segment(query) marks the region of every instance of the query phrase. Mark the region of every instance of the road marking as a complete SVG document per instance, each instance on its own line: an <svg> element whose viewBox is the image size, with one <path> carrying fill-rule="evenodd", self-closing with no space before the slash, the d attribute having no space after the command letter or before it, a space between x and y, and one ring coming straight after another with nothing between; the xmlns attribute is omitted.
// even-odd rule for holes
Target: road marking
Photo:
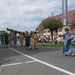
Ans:
<svg viewBox="0 0 75 75"><path fill-rule="evenodd" d="M27 61L24 63L32 63L37 61L34 60L32 61Z"/></svg>
<svg viewBox="0 0 75 75"><path fill-rule="evenodd" d="M9 67L8 66L18 65L26 63L29 63L36 62L34 59L33 61L29 61L16 63L9 64L1 65L1 67L7 67L5 66Z"/></svg>
<svg viewBox="0 0 75 75"><path fill-rule="evenodd" d="M34 60L47 66L55 69L62 72L67 74L70 75L75 75L75 73L73 73L71 72L58 67L48 63L40 60L28 55L16 50L17 49L9 48L10 49L26 57L30 58Z"/></svg>
<svg viewBox="0 0 75 75"><path fill-rule="evenodd" d="M0 64L0 66L0 73L2 69L1 66Z"/></svg>

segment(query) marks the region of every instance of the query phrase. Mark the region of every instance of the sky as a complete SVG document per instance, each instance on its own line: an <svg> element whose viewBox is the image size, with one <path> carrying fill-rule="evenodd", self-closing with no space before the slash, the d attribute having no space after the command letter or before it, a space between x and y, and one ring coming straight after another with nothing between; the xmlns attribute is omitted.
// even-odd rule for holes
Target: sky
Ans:
<svg viewBox="0 0 75 75"><path fill-rule="evenodd" d="M51 16L52 13L54 13L54 15L61 14L62 12L62 0L0 0L0 30L5 30L6 32L6 28L9 28L14 29L20 31L27 31L25 30L30 31L35 31L35 30L41 22L42 20L50 16ZM75 2L74 2L75 0L66 0L68 1L67 5L68 3L68 11L71 10L75 9Z"/></svg>

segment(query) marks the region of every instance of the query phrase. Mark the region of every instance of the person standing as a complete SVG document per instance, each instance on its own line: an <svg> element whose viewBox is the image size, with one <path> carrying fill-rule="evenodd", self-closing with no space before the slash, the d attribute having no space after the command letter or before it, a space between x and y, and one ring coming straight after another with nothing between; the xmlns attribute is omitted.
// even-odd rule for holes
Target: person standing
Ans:
<svg viewBox="0 0 75 75"><path fill-rule="evenodd" d="M24 40L24 35L21 33L19 33L19 39L21 46L23 46Z"/></svg>
<svg viewBox="0 0 75 75"><path fill-rule="evenodd" d="M7 32L6 34L5 32L5 47L8 47L9 42L9 38L7 37L9 37Z"/></svg>
<svg viewBox="0 0 75 75"><path fill-rule="evenodd" d="M5 35L1 34L1 45L3 46L5 42L4 41L4 36Z"/></svg>
<svg viewBox="0 0 75 75"><path fill-rule="evenodd" d="M13 36L13 43L15 48L17 43L17 38L18 38L15 32Z"/></svg>
<svg viewBox="0 0 75 75"><path fill-rule="evenodd" d="M13 38L11 34L9 36L9 44L12 45Z"/></svg>
<svg viewBox="0 0 75 75"><path fill-rule="evenodd" d="M71 40L75 37L71 37L71 33L70 35L69 30L68 28L65 28L65 33L61 35L58 36L63 37L64 41L63 48L63 53L65 56L70 55L75 56L74 52L73 52Z"/></svg>
<svg viewBox="0 0 75 75"><path fill-rule="evenodd" d="M26 30L25 38L24 36L25 40L25 43L26 49L31 49L30 42L31 36Z"/></svg>
<svg viewBox="0 0 75 75"><path fill-rule="evenodd" d="M38 37L37 32L34 32L34 38L33 36L34 40L34 48L37 49L38 49Z"/></svg>
<svg viewBox="0 0 75 75"><path fill-rule="evenodd" d="M30 34L31 36L31 41L33 44L34 40L34 32L32 30Z"/></svg>

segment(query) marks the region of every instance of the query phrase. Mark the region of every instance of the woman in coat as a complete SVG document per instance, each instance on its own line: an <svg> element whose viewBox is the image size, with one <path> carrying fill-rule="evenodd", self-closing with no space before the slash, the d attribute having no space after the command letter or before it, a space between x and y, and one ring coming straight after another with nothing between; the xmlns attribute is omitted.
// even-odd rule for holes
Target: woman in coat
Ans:
<svg viewBox="0 0 75 75"><path fill-rule="evenodd" d="M20 45L23 46L24 40L24 36L21 32L19 35L19 37Z"/></svg>
<svg viewBox="0 0 75 75"><path fill-rule="evenodd" d="M8 47L9 42L9 38L8 33L5 33L5 47Z"/></svg>
<svg viewBox="0 0 75 75"><path fill-rule="evenodd" d="M26 30L25 39L25 43L26 49L30 49L31 50L30 42L31 40L31 36Z"/></svg>
<svg viewBox="0 0 75 75"><path fill-rule="evenodd" d="M34 32L34 38L33 36L34 40L34 48L37 49L38 49L38 37L37 32Z"/></svg>
<svg viewBox="0 0 75 75"><path fill-rule="evenodd" d="M11 34L9 36L9 44L12 45L13 38Z"/></svg>
<svg viewBox="0 0 75 75"><path fill-rule="evenodd" d="M1 36L1 45L3 46L5 42L4 43L4 38L5 40L3 33Z"/></svg>
<svg viewBox="0 0 75 75"><path fill-rule="evenodd" d="M15 32L13 36L13 42L15 48L16 46L18 37L17 36Z"/></svg>
<svg viewBox="0 0 75 75"><path fill-rule="evenodd" d="M66 55L70 55L75 56L75 54L73 52L71 40L75 37L71 37L71 33L70 35L69 30L68 28L65 28L65 33L59 36L62 36L64 40L63 50L63 54Z"/></svg>

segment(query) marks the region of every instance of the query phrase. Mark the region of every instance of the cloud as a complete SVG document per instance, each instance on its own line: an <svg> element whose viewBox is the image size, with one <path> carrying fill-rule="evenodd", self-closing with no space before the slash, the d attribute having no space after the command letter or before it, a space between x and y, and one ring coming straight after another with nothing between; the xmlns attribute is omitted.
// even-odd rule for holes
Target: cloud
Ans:
<svg viewBox="0 0 75 75"><path fill-rule="evenodd" d="M49 15L51 16L52 11L54 14L55 15L61 13L62 13L62 0L0 0L0 30L6 30L7 27L18 30L23 31L27 30L29 31L33 30L34 31L43 19L48 17ZM74 9L74 4L75 6L74 0L70 1L72 0L67 0L68 2L68 10L70 10Z"/></svg>

